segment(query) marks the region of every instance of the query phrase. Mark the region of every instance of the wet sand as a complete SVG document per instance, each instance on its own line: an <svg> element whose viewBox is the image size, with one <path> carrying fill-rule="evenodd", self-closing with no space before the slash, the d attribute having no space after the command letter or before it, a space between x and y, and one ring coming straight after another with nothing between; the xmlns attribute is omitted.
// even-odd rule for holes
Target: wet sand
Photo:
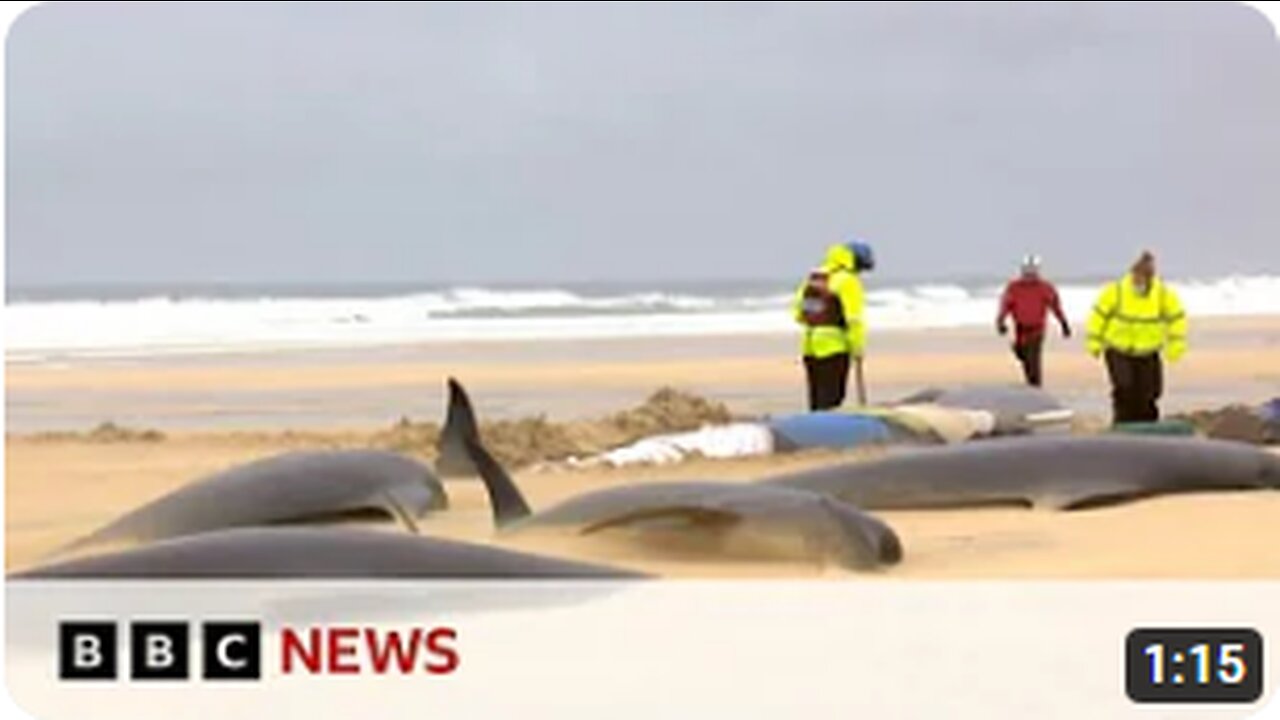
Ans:
<svg viewBox="0 0 1280 720"><path fill-rule="evenodd" d="M104 421L159 429L334 428L383 426L405 416L418 420L436 420L443 411L444 378L455 374L473 389L479 412L492 419L544 414L555 419L594 416L639 403L658 387L668 385L729 404L735 412L749 414L794 412L804 409L803 375L794 335L762 335L741 337L421 345L407 347L249 355L157 358L6 366L6 419L8 432L86 429ZM1165 406L1170 412L1280 396L1280 317L1204 319L1194 327L1190 352L1183 362L1168 367ZM874 334L865 369L872 402L891 400L932 384L1017 381L1020 372L1003 338L983 329ZM1053 335L1045 349L1046 387L1081 412L1104 413L1108 402L1104 367L1083 352L1080 338L1065 340Z"/></svg>

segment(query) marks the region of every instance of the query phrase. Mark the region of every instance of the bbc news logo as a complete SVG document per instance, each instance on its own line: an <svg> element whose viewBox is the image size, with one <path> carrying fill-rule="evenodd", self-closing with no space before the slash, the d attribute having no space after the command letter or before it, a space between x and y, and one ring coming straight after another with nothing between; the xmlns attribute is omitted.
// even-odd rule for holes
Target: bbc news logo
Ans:
<svg viewBox="0 0 1280 720"><path fill-rule="evenodd" d="M211 621L197 624L170 620L141 620L124 624L108 621L79 621L58 623L58 677L65 681L118 680L125 676L136 681L180 681L199 677L211 681L261 680L263 665L263 632L258 621ZM414 628L403 630L349 626L300 628L281 628L278 638L279 657L276 666L282 675L416 674L443 675L454 673L461 661L454 644L458 634L452 627ZM199 668L193 671L193 628L200 639ZM120 648L128 645L128 673L121 667Z"/></svg>

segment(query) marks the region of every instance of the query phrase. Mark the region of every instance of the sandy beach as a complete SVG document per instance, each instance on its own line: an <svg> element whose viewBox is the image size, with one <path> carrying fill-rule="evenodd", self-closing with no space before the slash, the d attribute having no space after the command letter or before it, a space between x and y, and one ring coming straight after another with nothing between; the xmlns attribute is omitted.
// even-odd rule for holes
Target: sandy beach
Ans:
<svg viewBox="0 0 1280 720"><path fill-rule="evenodd" d="M1076 513L1004 509L878 513L902 535L908 560L881 575L858 577L986 579L997 578L1280 578L1279 529L1280 495L1260 491L1157 498L1121 506ZM7 568L14 569L36 562L54 549L142 503L178 487L201 474L298 445L297 441L221 433L192 433L156 442L96 444L91 442L10 439L7 460ZM840 576L842 572L804 562L716 562L700 558L653 558L618 542L571 542L555 537L522 538L518 543L494 538L487 500L478 482L461 480L448 483L452 508L421 523L425 533L618 563L673 577L770 576ZM518 473L517 477L534 507L543 507L581 491L627 482L709 477L743 482L761 474L834 460L832 453L731 461L692 461L679 467Z"/></svg>
<svg viewBox="0 0 1280 720"><path fill-rule="evenodd" d="M438 422L443 411L443 379L452 374L465 379L487 421L541 415L556 420L591 418L638 403L656 388L668 386L723 402L736 416L798 411L801 383L790 337L760 336L641 344L633 341L445 346L247 356L107 361L7 366L6 563L10 570L31 565L62 544L126 511L205 474L290 448L375 445L399 418ZM903 537L908 560L877 578L1279 578L1280 496L1268 493L1222 493L1167 497L1075 514L1006 509L881 513ZM1168 411L1254 402L1280 394L1280 319L1262 318L1202 322L1188 358L1169 371ZM933 384L1011 381L1016 370L1000 340L971 329L931 333L884 333L868 366L874 399L887 399ZM837 453L808 454L737 460L696 460L678 466L617 469L522 469L517 475L534 505L541 507L585 490L627 482L703 478L743 481L791 467L832 461ZM704 558L652 557L624 544L524 537L518 547L615 562L675 577L739 575L794 576L841 575L808 562L717 562ZM1101 368L1074 345L1055 339L1047 356L1048 386L1089 421L1105 420L1106 398ZM485 494L473 480L448 483L453 508L424 522L423 532L486 542L513 543L493 537ZM109 420L127 431L105 436L84 432ZM431 447L410 447L406 450L429 459Z"/></svg>

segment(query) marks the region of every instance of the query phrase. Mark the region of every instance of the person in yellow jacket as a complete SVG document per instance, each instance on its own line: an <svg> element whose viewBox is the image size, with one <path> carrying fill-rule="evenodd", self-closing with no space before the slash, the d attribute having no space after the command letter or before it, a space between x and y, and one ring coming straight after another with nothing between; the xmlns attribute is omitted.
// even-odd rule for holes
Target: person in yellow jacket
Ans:
<svg viewBox="0 0 1280 720"><path fill-rule="evenodd" d="M874 269L874 255L871 247L862 241L830 246L823 264L811 271L796 292L793 311L795 321L803 327L802 352L807 381L809 407L812 412L840 407L845 399L851 362L861 363L865 347L864 300L860 274Z"/></svg>
<svg viewBox="0 0 1280 720"><path fill-rule="evenodd" d="M1154 255L1145 251L1124 277L1105 286L1098 297L1087 323L1087 349L1093 357L1104 356L1112 388L1113 423L1154 422L1160 417L1157 403L1163 392L1163 358L1174 364L1185 354L1187 343L1187 318L1177 293L1157 276Z"/></svg>

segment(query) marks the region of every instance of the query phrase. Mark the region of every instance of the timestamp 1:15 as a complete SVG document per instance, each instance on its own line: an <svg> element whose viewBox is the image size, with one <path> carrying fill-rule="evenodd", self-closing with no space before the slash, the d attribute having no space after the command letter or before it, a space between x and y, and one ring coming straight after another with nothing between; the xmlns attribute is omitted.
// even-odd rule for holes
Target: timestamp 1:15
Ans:
<svg viewBox="0 0 1280 720"><path fill-rule="evenodd" d="M1263 638L1254 628L1139 628L1131 631L1126 640L1126 692L1133 701L1143 703L1250 703L1260 699L1263 689Z"/></svg>
<svg viewBox="0 0 1280 720"><path fill-rule="evenodd" d="M1171 660L1174 667L1181 666L1185 658L1194 658L1195 682L1202 685L1210 683L1211 668L1215 664L1211 658L1211 645L1207 643L1199 643L1188 648L1184 651L1174 651L1171 656L1167 653L1165 644L1157 642L1145 646L1144 653L1151 661L1151 681L1155 684L1162 684L1166 682L1165 671L1167 660ZM1241 683L1247 677L1247 666L1243 657L1245 650L1245 643L1227 643L1218 646L1216 680L1222 683L1232 685ZM1184 682L1184 676L1179 672L1174 672L1170 678L1176 685Z"/></svg>

